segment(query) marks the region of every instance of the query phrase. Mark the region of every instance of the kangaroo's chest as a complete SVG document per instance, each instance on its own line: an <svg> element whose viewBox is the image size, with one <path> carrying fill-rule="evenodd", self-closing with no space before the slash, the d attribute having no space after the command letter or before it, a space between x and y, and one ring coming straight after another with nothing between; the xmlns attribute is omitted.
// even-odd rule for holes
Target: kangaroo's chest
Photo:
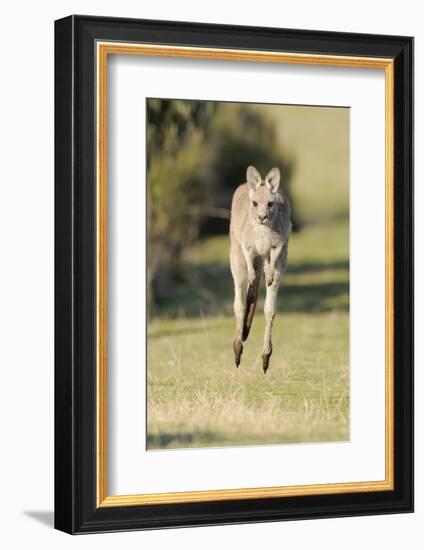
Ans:
<svg viewBox="0 0 424 550"><path fill-rule="evenodd" d="M276 232L265 226L259 226L253 230L252 241L252 246L254 254L263 257L268 257L272 248L276 247L281 239L279 235Z"/></svg>

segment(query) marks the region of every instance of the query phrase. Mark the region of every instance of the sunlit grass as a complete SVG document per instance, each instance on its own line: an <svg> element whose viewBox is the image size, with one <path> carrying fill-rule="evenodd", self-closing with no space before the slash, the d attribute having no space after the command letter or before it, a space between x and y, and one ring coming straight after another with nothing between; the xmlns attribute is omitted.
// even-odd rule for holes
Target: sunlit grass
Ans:
<svg viewBox="0 0 424 550"><path fill-rule="evenodd" d="M274 350L270 371L264 376L261 366L261 340L264 326L263 317L258 315L246 346L240 369L234 367L231 344L233 328L232 320L225 317L206 318L202 320L170 321L152 323L149 333L148 410L149 448L189 446L262 444L348 440L348 327L346 314L316 314L304 315L290 314L277 319L274 334Z"/></svg>

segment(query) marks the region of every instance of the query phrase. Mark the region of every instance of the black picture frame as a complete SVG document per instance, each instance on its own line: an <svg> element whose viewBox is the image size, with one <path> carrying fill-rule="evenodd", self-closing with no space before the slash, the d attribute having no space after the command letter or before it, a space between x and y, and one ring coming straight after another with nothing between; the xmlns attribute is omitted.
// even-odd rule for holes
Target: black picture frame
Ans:
<svg viewBox="0 0 424 550"><path fill-rule="evenodd" d="M408 37L172 22L72 15L55 22L55 528L73 534L140 529L256 522L407 512L413 511L413 39ZM96 161L95 43L100 40L280 52L306 53L340 56L381 57L394 59L394 319L394 490L386 491L139 506L97 507L96 454Z"/></svg>

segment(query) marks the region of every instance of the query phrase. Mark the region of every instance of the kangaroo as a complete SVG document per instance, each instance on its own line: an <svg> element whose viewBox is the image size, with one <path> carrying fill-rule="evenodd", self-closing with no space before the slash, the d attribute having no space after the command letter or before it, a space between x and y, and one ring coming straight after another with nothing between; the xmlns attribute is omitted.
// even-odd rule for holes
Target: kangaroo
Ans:
<svg viewBox="0 0 424 550"><path fill-rule="evenodd" d="M266 285L266 296L264 310L266 324L262 355L264 374L268 370L272 349L272 327L276 312L278 289L287 264L288 241L291 231L290 215L291 211L290 203L283 192L279 191L280 179L280 172L278 168L272 168L263 180L256 167L248 166L246 175L247 182L239 186L234 193L232 201L230 228L230 264L235 288L234 309L236 324L236 335L233 345L236 367L239 366L243 349L242 342L247 339L254 316L262 272L264 272Z"/></svg>

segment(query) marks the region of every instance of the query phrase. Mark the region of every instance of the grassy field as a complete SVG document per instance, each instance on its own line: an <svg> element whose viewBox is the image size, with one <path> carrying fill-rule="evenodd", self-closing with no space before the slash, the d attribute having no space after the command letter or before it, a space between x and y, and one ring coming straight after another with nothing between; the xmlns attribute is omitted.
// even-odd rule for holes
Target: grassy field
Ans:
<svg viewBox="0 0 424 550"><path fill-rule="evenodd" d="M232 342L234 335L234 322L232 314L233 285L228 263L228 238L220 236L204 241L188 253L184 259L180 285L174 295L174 299L158 305L157 318L148 324L148 449L258 444L271 444L347 440L349 436L349 347L348 324L349 295L348 276L348 227L346 219L336 218L325 223L309 226L291 238L289 249L289 267L279 296L279 312L275 321L273 337L274 350L268 373L264 376L261 365L261 349L264 326L262 307L264 293L263 289L249 338L245 345L240 368L236 369L233 360Z"/></svg>

